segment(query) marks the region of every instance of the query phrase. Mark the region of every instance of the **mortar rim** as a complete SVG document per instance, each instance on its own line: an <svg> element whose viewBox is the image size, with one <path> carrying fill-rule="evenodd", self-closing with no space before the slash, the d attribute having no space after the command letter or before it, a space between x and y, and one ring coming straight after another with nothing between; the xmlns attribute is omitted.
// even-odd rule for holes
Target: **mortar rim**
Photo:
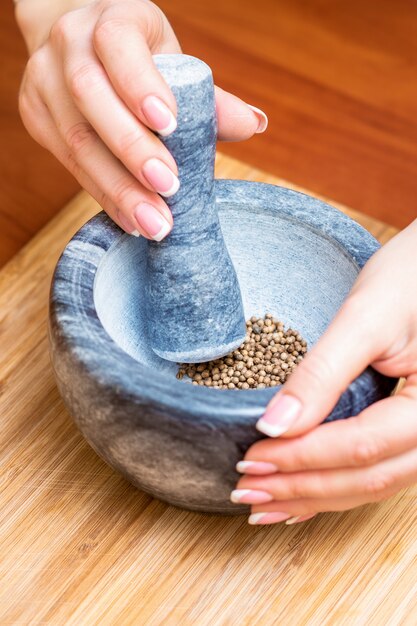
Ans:
<svg viewBox="0 0 417 626"><path fill-rule="evenodd" d="M124 233L104 212L100 212L85 224L68 243L59 260L52 280L50 303L50 333L52 350L65 350L73 364L95 378L103 386L121 390L138 406L150 403L157 408L181 415L182 419L207 419L224 424L226 419L245 423L259 417L272 396L279 390L280 386L261 390L217 390L185 384L162 372L149 381L149 368L128 355L110 336L104 328L95 310L94 297L95 276L101 260L109 249ZM337 243L343 252L348 254L360 269L380 246L372 235L351 218L324 202L300 192L271 184L218 178L215 182L217 204L241 205L250 203L253 208L271 211L281 211L283 215L316 230L319 235L326 237ZM390 394L397 381L383 376L371 368L367 368L347 389L325 422L356 414L371 403Z"/></svg>

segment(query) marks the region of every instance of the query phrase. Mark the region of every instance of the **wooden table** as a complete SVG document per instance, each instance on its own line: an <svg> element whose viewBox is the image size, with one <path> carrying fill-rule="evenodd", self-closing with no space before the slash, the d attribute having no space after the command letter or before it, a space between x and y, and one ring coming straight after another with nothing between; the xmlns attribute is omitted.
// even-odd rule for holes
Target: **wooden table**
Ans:
<svg viewBox="0 0 417 626"><path fill-rule="evenodd" d="M75 428L58 395L49 362L46 329L48 291L52 270L65 243L87 218L97 211L97 205L82 192L0 272L0 581L0 624L107 625L249 625L376 625L416 624L417 606L417 488L411 488L384 502L343 513L321 514L309 522L294 526L251 527L246 519L197 514L170 507L136 490L98 458ZM217 174L221 176L283 183L273 177L219 155ZM395 233L395 229L348 210L383 242Z"/></svg>

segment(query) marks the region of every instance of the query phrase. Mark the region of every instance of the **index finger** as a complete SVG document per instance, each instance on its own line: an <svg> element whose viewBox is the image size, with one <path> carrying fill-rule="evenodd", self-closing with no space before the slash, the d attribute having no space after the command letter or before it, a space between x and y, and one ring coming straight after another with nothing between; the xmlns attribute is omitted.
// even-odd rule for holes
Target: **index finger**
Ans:
<svg viewBox="0 0 417 626"><path fill-rule="evenodd" d="M372 301L367 289L355 295L350 295L344 303L327 329L314 347L310 350L282 388L270 402L265 413L257 422L257 429L272 437L285 436L298 436L322 422L335 406L339 398L353 380L363 372L367 366L383 353L388 334L381 333L381 325L385 321L374 317L373 312L377 306L377 301Z"/></svg>
<svg viewBox="0 0 417 626"><path fill-rule="evenodd" d="M258 474L256 462L273 464L278 472L295 472L305 470L368 466L403 453L417 446L417 423L409 417L415 414L417 403L417 381L411 378L397 395L382 400L368 407L355 417L343 420L321 424L314 429L301 436L290 439L273 440L269 439L261 440L252 445L245 456L241 467L244 472Z"/></svg>
<svg viewBox="0 0 417 626"><path fill-rule="evenodd" d="M169 87L155 66L148 40L163 41L163 45L155 47L155 52L181 53L180 46L168 22L162 12L151 3L146 5L134 2L113 5L103 12L95 27L93 39L95 52L102 63L115 90L130 109L145 125L164 136L174 131L176 127L176 100Z"/></svg>

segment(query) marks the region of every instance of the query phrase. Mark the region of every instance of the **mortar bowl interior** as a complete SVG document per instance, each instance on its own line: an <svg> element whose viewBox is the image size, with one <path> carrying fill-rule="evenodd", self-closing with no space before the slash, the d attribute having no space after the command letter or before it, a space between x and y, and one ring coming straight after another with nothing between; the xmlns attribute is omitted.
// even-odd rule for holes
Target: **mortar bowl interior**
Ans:
<svg viewBox="0 0 417 626"><path fill-rule="evenodd" d="M145 297L147 240L126 235L102 213L82 228L67 247L57 267L51 294L50 334L53 363L60 391L76 422L94 449L109 463L138 487L163 500L189 509L226 513L247 513L247 507L230 503L229 494L238 478L234 468L249 446L261 436L254 425L277 388L257 390L221 390L191 385L189 379L177 380L178 365L159 358L148 345ZM239 280L246 318L271 313L286 325L298 330L311 348L323 333L347 296L362 266L378 248L378 244L370 234L342 213L309 196L271 185L238 181L216 181L216 198L223 235ZM344 393L328 420L350 417L392 391L395 382L368 368Z"/></svg>
<svg viewBox="0 0 417 626"><path fill-rule="evenodd" d="M358 265L334 240L313 228L288 216L278 216L267 207L259 209L233 203L222 207L219 213L223 235L239 279L246 320L253 315L263 316L267 312L272 313L287 326L297 329L311 346L320 337L346 297L358 273ZM128 355L149 368L149 378L165 373L174 379L179 365L158 357L152 350L148 342L145 297L147 240L124 235L118 240L105 255L98 268L94 288L94 302L99 319L109 335Z"/></svg>

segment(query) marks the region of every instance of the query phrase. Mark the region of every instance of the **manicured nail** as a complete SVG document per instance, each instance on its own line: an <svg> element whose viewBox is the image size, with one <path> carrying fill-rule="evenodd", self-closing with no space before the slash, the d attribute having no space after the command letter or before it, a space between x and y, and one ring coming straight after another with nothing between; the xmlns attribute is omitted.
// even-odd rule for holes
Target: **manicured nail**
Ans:
<svg viewBox="0 0 417 626"><path fill-rule="evenodd" d="M122 228L129 234L133 236L138 237L140 236L140 234L134 227L130 220L126 218L120 210L121 209L117 209L117 214L116 216L119 223Z"/></svg>
<svg viewBox="0 0 417 626"><path fill-rule="evenodd" d="M145 202L141 202L134 212L135 217L140 227L154 240L159 242L170 232L171 226L155 207Z"/></svg>
<svg viewBox="0 0 417 626"><path fill-rule="evenodd" d="M243 489L237 489L232 491L230 497L231 501L235 503L258 504L262 504L273 500L273 496L267 492L259 490Z"/></svg>
<svg viewBox="0 0 417 626"><path fill-rule="evenodd" d="M173 195L178 191L180 184L178 178L164 162L156 158L151 158L143 164L143 171L144 175L156 192L165 197L169 197Z"/></svg>
<svg viewBox="0 0 417 626"><path fill-rule="evenodd" d="M292 517L285 522L288 525L290 525L305 521L312 518L317 514L315 513L313 514L311 514L303 516L296 516Z"/></svg>
<svg viewBox="0 0 417 626"><path fill-rule="evenodd" d="M162 136L168 136L177 128L177 122L173 114L166 104L156 96L150 95L145 98L142 104L142 109L145 116L151 127L155 130Z"/></svg>
<svg viewBox="0 0 417 626"><path fill-rule="evenodd" d="M248 519L248 523L252 525L269 524L277 523L282 522L290 518L290 514L282 512L261 512L250 515Z"/></svg>
<svg viewBox="0 0 417 626"><path fill-rule="evenodd" d="M260 109L252 105L248 104L249 108L255 113L258 119L258 128L256 131L257 134L263 133L267 128L268 126L268 118L266 114Z"/></svg>
<svg viewBox="0 0 417 626"><path fill-rule="evenodd" d="M259 419L256 425L258 430L271 437L278 437L289 429L300 416L302 409L302 405L300 401L294 397L285 393L281 393L273 400L263 416Z"/></svg>
<svg viewBox="0 0 417 626"><path fill-rule="evenodd" d="M278 468L275 464L268 462L242 461L239 461L236 466L236 470L241 473L245 473L257 475L263 475L277 472Z"/></svg>

